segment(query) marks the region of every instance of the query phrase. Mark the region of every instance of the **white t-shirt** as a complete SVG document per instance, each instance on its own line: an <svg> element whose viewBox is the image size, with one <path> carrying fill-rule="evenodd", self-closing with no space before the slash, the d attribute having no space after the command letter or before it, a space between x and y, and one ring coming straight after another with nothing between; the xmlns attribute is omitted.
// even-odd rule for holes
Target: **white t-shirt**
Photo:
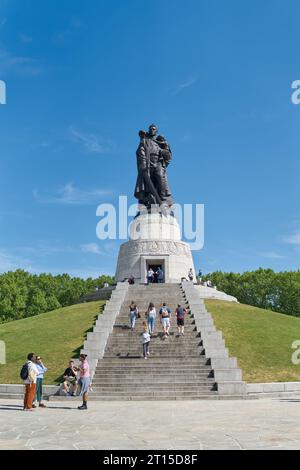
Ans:
<svg viewBox="0 0 300 470"><path fill-rule="evenodd" d="M153 309L149 310L148 314L148 318L154 318L155 320L156 316L156 310L155 308L151 308Z"/></svg>
<svg viewBox="0 0 300 470"><path fill-rule="evenodd" d="M141 340L142 344L148 343L149 342L151 338L149 332L145 331L146 332L143 332L141 336Z"/></svg>
<svg viewBox="0 0 300 470"><path fill-rule="evenodd" d="M24 379L24 384L29 384L33 383L36 384L37 377L39 374L36 364L31 361L27 361L28 369L28 377L25 381Z"/></svg>

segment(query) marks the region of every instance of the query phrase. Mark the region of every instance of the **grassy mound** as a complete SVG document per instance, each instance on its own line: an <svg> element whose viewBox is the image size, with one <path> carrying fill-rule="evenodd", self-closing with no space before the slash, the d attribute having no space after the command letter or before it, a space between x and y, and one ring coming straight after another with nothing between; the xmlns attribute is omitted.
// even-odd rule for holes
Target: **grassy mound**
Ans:
<svg viewBox="0 0 300 470"><path fill-rule="evenodd" d="M6 345L6 365L0 365L0 383L20 383L22 382L19 376L20 368L26 359L28 352L34 352L42 357L46 366L48 367L48 371L45 375L45 384L52 384L57 383L68 364L69 359L73 357L77 357L82 346L86 333L92 329L97 316L104 303L105 302L97 302L85 303L63 308L36 316L0 325L0 340L4 341Z"/></svg>
<svg viewBox="0 0 300 470"><path fill-rule="evenodd" d="M217 329L222 331L231 356L237 357L239 366L243 371L243 379L248 382L263 382L300 381L300 365L292 365L292 355L294 351L291 346L295 340L300 340L300 318L293 317L246 305L214 300L206 300L205 303L208 310L212 315Z"/></svg>

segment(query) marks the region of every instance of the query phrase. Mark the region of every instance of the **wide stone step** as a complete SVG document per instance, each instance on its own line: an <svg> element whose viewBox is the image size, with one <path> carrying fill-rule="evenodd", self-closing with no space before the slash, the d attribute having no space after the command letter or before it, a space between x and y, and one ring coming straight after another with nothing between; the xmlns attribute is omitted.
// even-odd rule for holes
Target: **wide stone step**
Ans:
<svg viewBox="0 0 300 470"><path fill-rule="evenodd" d="M155 350L168 353L168 352L176 350L183 352L187 352L200 348L204 349L204 347L200 345L199 341L192 344L187 343L185 344L177 344L174 342L168 342L167 340L163 342L155 343L151 341L149 347L153 350ZM110 349L121 350L125 348L132 348L136 349L140 347L142 349L142 345L140 341L125 341L121 342L111 343L106 346L106 349Z"/></svg>
<svg viewBox="0 0 300 470"><path fill-rule="evenodd" d="M154 383L149 381L147 382L142 382L138 380L134 381L135 380L124 382L126 381L118 382L120 381L108 382L93 381L92 387L94 391L95 389L101 387L108 388L106 387L125 388L146 388L152 389L164 388L169 389L186 388L186 389L195 387L197 388L202 387L213 386L215 383L214 379L206 379L188 382L167 381L163 381L159 380Z"/></svg>
<svg viewBox="0 0 300 470"><path fill-rule="evenodd" d="M100 364L98 363L96 371L104 368L116 370L118 369L122 370L141 369L146 371L159 369L159 368L165 372L167 369L171 373L181 373L192 369L199 370L204 368L211 371L211 366L206 359L202 361L202 356L197 357L192 359L189 363L185 364L180 363L180 361L162 361L159 357L154 361L150 355L146 363L142 356L137 357L124 358L115 357L104 358Z"/></svg>
<svg viewBox="0 0 300 470"><path fill-rule="evenodd" d="M174 380L180 380L185 379L183 380L195 379L199 377L209 377L212 373L210 369L203 370L203 369L188 370L188 371L176 374L176 372L159 371L159 369L157 369L146 371L134 369L133 370L129 369L124 370L120 369L112 370L108 368L106 369L97 369L93 379L100 378L109 377L116 378L121 377L126 379L126 377L131 378L137 377L144 378L151 378L155 377L156 379L162 376Z"/></svg>
<svg viewBox="0 0 300 470"><path fill-rule="evenodd" d="M156 367L158 368L151 368L147 371L141 368L131 368L121 369L105 368L97 369L95 373L94 377L124 377L124 378L128 377L132 378L137 377L159 377L163 376L172 378L176 379L176 377L184 377L189 378L199 374L203 374L207 377L212 373L211 369L195 368L191 368L184 372L180 372L179 371L177 375L175 370L171 371L160 369L162 368Z"/></svg>
<svg viewBox="0 0 300 470"><path fill-rule="evenodd" d="M199 343L203 340L201 337L195 335L195 332L185 333L184 336L179 336L178 331L171 331L168 337L163 337L163 332L159 331L158 333L156 330L150 339L152 344L164 345L167 344L175 344L181 346L190 344ZM127 329L124 334L115 335L114 333L109 339L107 343L128 342L141 342L142 329L132 332Z"/></svg>
<svg viewBox="0 0 300 470"><path fill-rule="evenodd" d="M191 347L186 346L181 348L175 345L169 344L165 346L153 345L150 343L149 347L150 351L155 352L155 351L168 357L172 357L173 355L182 357L189 353L193 353L198 355L204 350L204 346L195 345ZM105 349L105 353L109 351L120 352L138 351L140 353L143 349L142 344L128 344L126 345L115 345L109 346Z"/></svg>
<svg viewBox="0 0 300 470"><path fill-rule="evenodd" d="M167 375L167 376L156 374L147 375L137 374L128 375L120 374L116 375L106 374L103 375L95 375L93 379L93 384L110 383L119 383L120 381L125 384L129 384L135 381L142 383L153 383L154 380L156 384L157 383L196 383L207 380L211 381L215 379L209 375L211 374L195 375L188 375L176 376L178 377Z"/></svg>
<svg viewBox="0 0 300 470"><path fill-rule="evenodd" d="M93 389L100 387L110 387L117 388L122 387L145 388L168 388L172 389L178 387L190 388L196 387L207 386L211 386L215 384L214 379L204 379L202 380L196 379L193 381L180 381L164 380L164 381L156 379L156 382L154 383L150 381L142 380L137 381L115 380L93 380Z"/></svg>
<svg viewBox="0 0 300 470"><path fill-rule="evenodd" d="M177 401L175 400L184 401L209 400L218 400L221 398L217 392L208 392L210 393L202 392L204 393L199 393L191 395L180 395L174 394L176 395L171 394L166 397L158 396L160 397L145 394L139 395L134 395L120 396L122 395L110 396L111 395L103 396L105 395L99 396L95 395L92 399L94 398L95 401L139 401L143 402L153 401L157 402L160 401ZM226 399L230 399L227 396ZM242 396L237 398L243 398ZM90 394L90 399L92 396Z"/></svg>
<svg viewBox="0 0 300 470"><path fill-rule="evenodd" d="M192 374L200 372L207 372L211 371L211 367L209 365L197 363L185 368L175 367L163 367L163 365L159 364L158 365L150 364L148 359L147 364L144 365L145 361L143 359L143 364L141 361L141 365L135 364L130 365L106 364L97 367L96 374L99 372L106 372L110 371L114 374L119 372L124 373L133 373L141 371L142 373L147 374L159 372L165 374L175 375L186 374Z"/></svg>
<svg viewBox="0 0 300 470"><path fill-rule="evenodd" d="M115 353L111 352L107 352L104 357L105 360L115 359L126 360L144 360L143 354L141 350L135 351L126 351ZM176 362L173 362L171 356L165 356L165 361L158 362L158 366L161 366L165 368L170 367L178 368L182 367ZM162 358L159 352L156 353L150 350L150 355L147 356L148 363L151 363L153 367L158 359ZM190 359L194 359L196 360L200 357L200 354L194 353L190 355ZM178 354L174 354L173 357L178 358L183 357ZM147 367L146 365L143 367Z"/></svg>
<svg viewBox="0 0 300 470"><path fill-rule="evenodd" d="M102 363L97 365L96 372L101 371L105 369L106 371L111 369L112 373L114 373L118 370L128 372L132 371L141 370L148 374L153 371L161 370L161 373L168 373L176 375L176 374L193 373L193 371L197 371L202 372L211 371L211 365L206 361L198 361L182 366L182 364L173 362L173 363L158 362L151 360L150 355L146 362L142 356L136 360L134 359L127 359L123 361L122 360L117 363L112 361L119 358L109 358L109 362L106 357Z"/></svg>
<svg viewBox="0 0 300 470"><path fill-rule="evenodd" d="M197 343L200 343L202 340L200 336L195 336L194 332L191 332L191 334L186 334L183 336L179 336L177 332L171 332L169 337L163 337L163 332L154 332L151 338L151 343L160 345L171 344L175 344L181 346ZM108 339L108 344L112 343L125 342L132 342L141 341L141 335L142 331L132 333L127 331L124 335L113 335Z"/></svg>
<svg viewBox="0 0 300 470"><path fill-rule="evenodd" d="M211 389L208 387L204 387L198 390L197 389L189 390L177 390L165 389L154 391L156 390L151 390L145 389L144 391L146 396L162 397L175 396L179 397L180 396L203 394L207 394L216 391ZM134 395L135 389L127 390L122 391L122 390L117 391L111 390L101 390L93 391L92 394L97 394L103 396L108 396L112 397L117 396L123 396ZM140 394L142 394L143 390L139 390Z"/></svg>
<svg viewBox="0 0 300 470"><path fill-rule="evenodd" d="M203 373L212 371L211 366L205 362L201 362L197 361L196 363L190 364L183 367L179 364L173 363L171 368L170 364L151 362L149 358L146 362L143 357L136 362L134 364L132 360L127 360L124 364L123 362L115 363L105 361L100 365L98 365L95 372L110 371L114 374L119 372L124 373L134 373L140 371L146 374L150 374L154 372L160 371L161 374L167 374L173 375L186 374Z"/></svg>
<svg viewBox="0 0 300 470"><path fill-rule="evenodd" d="M143 332L143 325L136 325L135 329L132 332L129 324L115 324L109 340L126 338L130 339L135 338L139 338L141 333ZM170 334L169 338L173 338L182 342L186 342L192 339L199 338L200 334L193 325L185 325L184 336L179 336L177 325L171 325ZM152 340L163 341L163 328L155 325L154 332L152 336Z"/></svg>
<svg viewBox="0 0 300 470"><path fill-rule="evenodd" d="M183 348L171 347L165 348L157 347L153 347L152 348L150 344L149 351L151 356L155 357L159 355L163 355L166 357L178 356L179 357L184 357L188 355L195 356L199 356L203 350L203 348L195 346L194 348ZM110 347L106 348L105 353L105 357L109 355L121 355L119 356L129 355L142 354L142 347L137 347L133 345L127 345L129 346L115 347Z"/></svg>
<svg viewBox="0 0 300 470"><path fill-rule="evenodd" d="M176 394L171 394L165 397L148 396L144 393L140 395L133 394L124 396L117 395L115 396L108 395L106 396L90 393L89 397L89 401L100 401L98 402L107 401L121 401L119 402L128 401L137 401L144 402L153 401L157 402L164 401L177 401L175 400L184 401L209 400L232 400L243 399L244 397L240 395L230 396L225 395L225 396L220 395L219 392L211 391L207 393L199 393L191 395L192 394L186 394L179 396ZM49 397L49 401L53 401L66 402L69 404L74 403L77 407L77 402L81 402L81 397L68 397L52 396L54 397Z"/></svg>
<svg viewBox="0 0 300 470"><path fill-rule="evenodd" d="M104 359L119 358L124 359L140 359L144 357L142 349L133 350L133 349L129 350L128 349L124 350L115 352L111 351L107 351L105 354ZM175 351L173 354L164 355L166 359L164 363L167 368L174 364L172 361L172 357L183 357L182 354ZM148 355L148 360L152 363L161 357L162 353L159 351L152 351L150 348L150 355ZM189 357L197 359L201 354L196 352L192 351L189 353ZM176 366L177 368L177 363Z"/></svg>

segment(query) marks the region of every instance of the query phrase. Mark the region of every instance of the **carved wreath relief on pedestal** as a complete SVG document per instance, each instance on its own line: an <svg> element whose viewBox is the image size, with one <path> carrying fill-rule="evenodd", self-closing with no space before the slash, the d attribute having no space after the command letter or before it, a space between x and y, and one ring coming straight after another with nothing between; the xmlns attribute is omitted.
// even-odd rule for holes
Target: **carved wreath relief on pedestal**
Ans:
<svg viewBox="0 0 300 470"><path fill-rule="evenodd" d="M136 255L145 254L173 254L180 255L182 254L187 255L190 253L189 249L185 244L180 242L164 241L140 241L142 242L134 241L128 242L129 246L124 245L123 248L125 250L130 254L138 254Z"/></svg>

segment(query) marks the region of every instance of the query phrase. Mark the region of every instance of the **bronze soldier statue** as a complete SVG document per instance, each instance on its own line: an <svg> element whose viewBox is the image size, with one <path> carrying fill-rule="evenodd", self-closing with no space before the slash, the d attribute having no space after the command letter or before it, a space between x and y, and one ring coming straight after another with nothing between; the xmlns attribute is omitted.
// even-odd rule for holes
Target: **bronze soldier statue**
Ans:
<svg viewBox="0 0 300 470"><path fill-rule="evenodd" d="M167 180L166 169L172 159L172 153L169 144L163 136L157 135L158 129L155 124L150 124L148 132L142 131L139 132L140 142L137 152L137 160L138 176L135 191L135 196L138 200L140 205L149 211L154 207L159 208L164 212L172 206L173 202Z"/></svg>

